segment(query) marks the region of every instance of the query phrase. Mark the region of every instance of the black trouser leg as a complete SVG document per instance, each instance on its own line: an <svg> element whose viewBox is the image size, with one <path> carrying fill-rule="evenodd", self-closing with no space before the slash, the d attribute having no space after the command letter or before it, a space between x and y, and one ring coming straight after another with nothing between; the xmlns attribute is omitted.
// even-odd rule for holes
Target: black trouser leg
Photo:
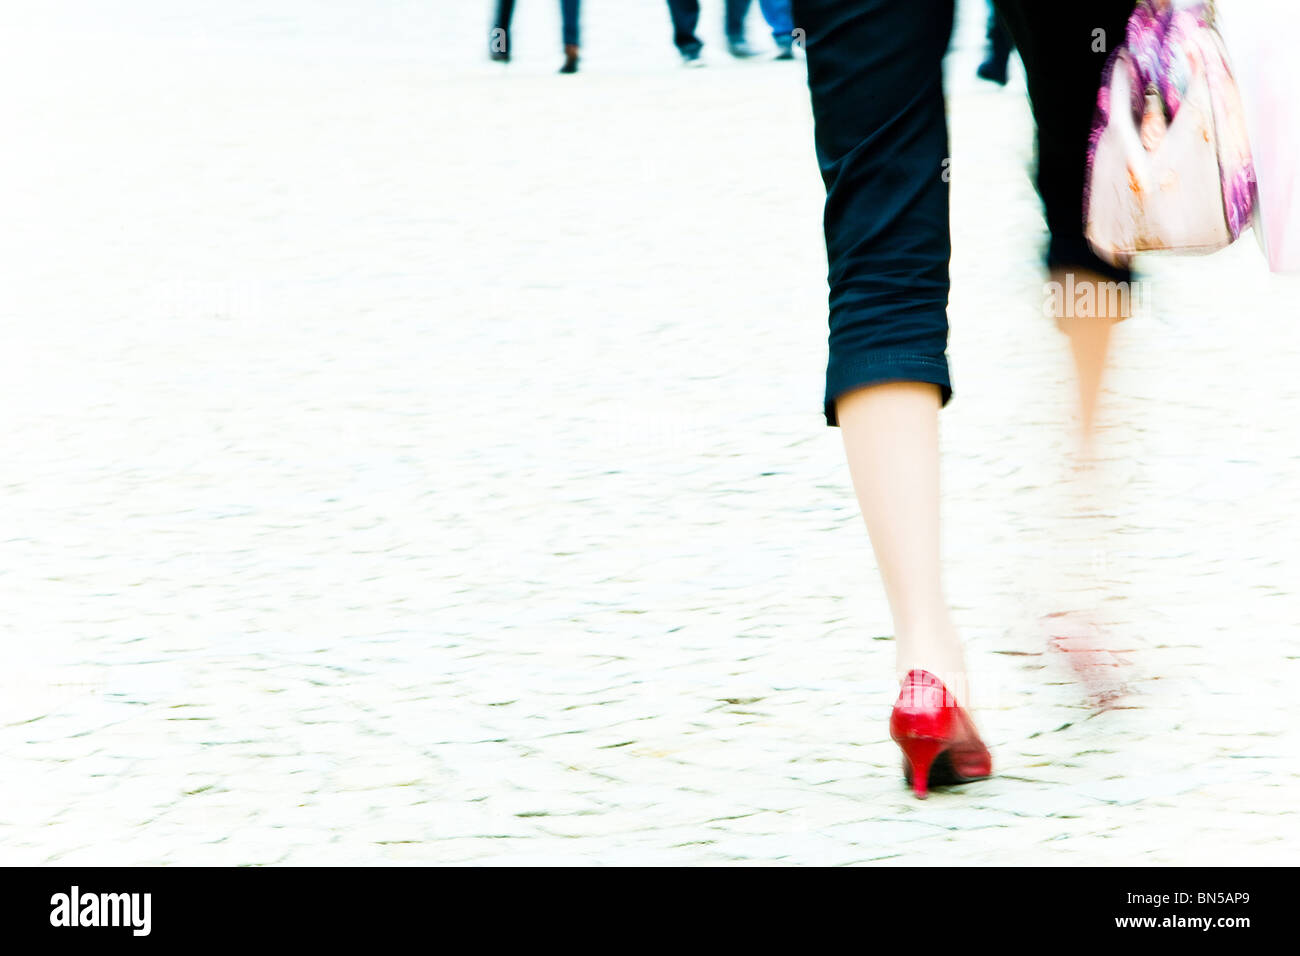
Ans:
<svg viewBox="0 0 1300 956"><path fill-rule="evenodd" d="M698 0L667 0L674 31L674 43L682 53L697 52L702 45L695 33L697 27L700 10Z"/></svg>

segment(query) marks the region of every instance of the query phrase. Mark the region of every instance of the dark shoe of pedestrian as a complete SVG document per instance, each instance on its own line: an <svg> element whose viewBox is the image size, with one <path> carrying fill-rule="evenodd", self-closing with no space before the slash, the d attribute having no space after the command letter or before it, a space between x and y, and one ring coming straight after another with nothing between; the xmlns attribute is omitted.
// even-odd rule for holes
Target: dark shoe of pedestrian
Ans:
<svg viewBox="0 0 1300 956"><path fill-rule="evenodd" d="M775 58L777 60L794 60L795 56L793 49L794 44L793 37L784 37L777 40L778 52Z"/></svg>
<svg viewBox="0 0 1300 956"><path fill-rule="evenodd" d="M698 46L691 48L685 48L680 50L684 65L688 67L700 67L704 66L704 62L701 56L701 50Z"/></svg>
<svg viewBox="0 0 1300 956"><path fill-rule="evenodd" d="M579 46L566 43L564 50L565 54L565 61L559 72L562 74L572 74L578 72L579 54Z"/></svg>
<svg viewBox="0 0 1300 956"><path fill-rule="evenodd" d="M510 48L509 33L504 27L494 27L489 33L489 56L493 62L510 63Z"/></svg>
<svg viewBox="0 0 1300 956"><path fill-rule="evenodd" d="M1007 60L998 60L994 58L988 58L977 67L977 75L981 78L1005 86L1008 81L1008 73Z"/></svg>
<svg viewBox="0 0 1300 956"><path fill-rule="evenodd" d="M757 51L743 38L733 39L728 41L728 49L732 56L738 58L750 58L757 55Z"/></svg>

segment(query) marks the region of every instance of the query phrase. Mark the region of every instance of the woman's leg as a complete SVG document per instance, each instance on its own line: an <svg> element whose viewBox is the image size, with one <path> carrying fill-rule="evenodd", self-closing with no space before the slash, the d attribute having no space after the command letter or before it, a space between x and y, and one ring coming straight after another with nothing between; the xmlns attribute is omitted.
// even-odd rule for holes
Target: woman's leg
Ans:
<svg viewBox="0 0 1300 956"><path fill-rule="evenodd" d="M837 399L837 411L856 495L868 530L894 622L897 673L900 679L912 668L926 669L940 678L959 701L970 701L962 648L942 589L939 523L939 456L938 419L940 396L937 385L898 381L861 388Z"/></svg>
<svg viewBox="0 0 1300 956"><path fill-rule="evenodd" d="M1038 132L1038 186L1050 234L1047 262L1054 297L1059 295L1055 318L1069 339L1076 371L1081 429L1080 463L1067 486L1073 501L1068 522L1056 532L1055 586L1047 590L1060 605L1041 620L1050 646L1063 651L1096 707L1112 703L1124 688L1119 658L1109 650L1104 608L1120 597L1085 556L1107 553L1115 527L1107 518L1107 484L1091 465L1095 422L1114 323L1129 315L1132 276L1128 269L1107 264L1094 254L1084 236L1082 199L1087 175L1087 154L1099 87L1107 59L1124 39L1134 0L1093 0L1088 4L1045 3L1034 0L997 0L997 6L1021 51Z"/></svg>
<svg viewBox="0 0 1300 956"><path fill-rule="evenodd" d="M1037 186L1043 203L1050 234L1047 262L1051 280L1072 294L1062 296L1056 321L1069 337L1077 375L1084 451L1089 452L1113 324L1127 317L1133 277L1129 269L1108 264L1094 254L1084 236L1082 200L1087 172L1087 151L1102 73L1112 49L1124 42L1128 19L1134 7L1134 0L1094 0L1089 4L1045 3L1040 0L997 0L996 6L1022 55L1038 134Z"/></svg>
<svg viewBox="0 0 1300 956"><path fill-rule="evenodd" d="M946 358L949 242L947 136L941 68L952 24L952 0L795 0L794 25L804 31L818 160L827 190L824 222L829 263L830 331L825 407L827 424L841 426L853 481L893 615L900 675L914 667L932 670L963 700L967 694L960 646L942 593L939 556L938 411L952 394Z"/></svg>
<svg viewBox="0 0 1300 956"><path fill-rule="evenodd" d="M1078 386L1082 449L1086 458L1091 451L1099 394L1104 375L1114 323L1128 317L1128 288L1123 286L1117 291L1115 280L1089 270L1058 267L1051 269L1051 280L1058 288L1075 290L1071 301L1062 300L1062 305L1057 314L1058 325L1069 337Z"/></svg>

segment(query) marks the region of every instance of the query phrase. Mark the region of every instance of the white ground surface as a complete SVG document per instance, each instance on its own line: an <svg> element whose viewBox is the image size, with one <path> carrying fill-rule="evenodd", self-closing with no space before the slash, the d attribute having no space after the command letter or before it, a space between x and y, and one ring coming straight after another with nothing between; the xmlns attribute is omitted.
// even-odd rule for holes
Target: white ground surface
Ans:
<svg viewBox="0 0 1300 956"><path fill-rule="evenodd" d="M1041 221L1028 177L1031 129L1023 92L976 82L983 9L966 0L950 72L954 180L953 405L943 413L949 586L979 684L976 713L997 762L996 778L917 803L903 789L885 721L893 695L888 617L835 432L820 417L826 317L820 198L802 64L729 61L717 41L718 3L706 6L707 70L680 69L657 0L587 0L583 73L560 78L556 4L523 0L509 68L485 62L485 10L468 2L144 2L118 7L56 0L0 13L3 216L0 281L0 609L0 862L77 864L642 863L1293 863L1300 607L1295 286L1267 276L1251 239L1209 260L1151 260L1141 313L1122 327L1104 409L1103 472L1085 479L1071 470L1068 354L1042 310ZM1094 607L1128 666L1125 706L1097 713L1043 637L1040 614Z"/></svg>

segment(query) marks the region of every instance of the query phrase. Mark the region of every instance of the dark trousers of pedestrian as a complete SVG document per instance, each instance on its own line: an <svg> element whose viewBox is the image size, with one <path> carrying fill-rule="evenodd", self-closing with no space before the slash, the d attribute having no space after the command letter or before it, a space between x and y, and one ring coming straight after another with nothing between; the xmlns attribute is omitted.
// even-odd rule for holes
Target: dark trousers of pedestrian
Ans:
<svg viewBox="0 0 1300 956"><path fill-rule="evenodd" d="M760 9L772 32L773 38L779 45L783 45L792 37L793 25L790 0L759 0Z"/></svg>
<svg viewBox="0 0 1300 956"><path fill-rule="evenodd" d="M699 0L667 0L674 31L674 43L682 53L698 52L702 45L695 32L697 27L700 11ZM745 37L744 23L752 0L725 0L724 19L724 30L729 41L742 41Z"/></svg>
<svg viewBox="0 0 1300 956"><path fill-rule="evenodd" d="M579 16L580 0L560 0L562 24L562 42L567 46L580 46ZM494 27L505 32L503 36L508 37L516 0L497 0L496 13ZM508 44L502 52L509 52Z"/></svg>

